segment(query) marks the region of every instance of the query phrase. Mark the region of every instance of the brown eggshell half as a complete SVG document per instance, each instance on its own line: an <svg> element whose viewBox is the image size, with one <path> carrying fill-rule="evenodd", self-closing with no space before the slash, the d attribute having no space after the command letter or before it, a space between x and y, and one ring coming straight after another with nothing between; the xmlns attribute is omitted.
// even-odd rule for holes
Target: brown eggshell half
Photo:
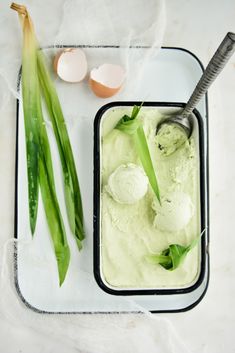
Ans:
<svg viewBox="0 0 235 353"><path fill-rule="evenodd" d="M116 94L120 90L123 85L125 78L125 72L123 68L119 65L109 64L104 64L99 67L94 69L90 71L89 85L94 94L99 97L104 98L108 98Z"/></svg>
<svg viewBox="0 0 235 353"><path fill-rule="evenodd" d="M61 51L57 52L57 53L54 58L53 65L54 70L57 75L57 69L58 61L60 57L63 52L64 51Z"/></svg>
<svg viewBox="0 0 235 353"><path fill-rule="evenodd" d="M84 79L87 73L87 62L85 54L80 48L67 48L58 52L54 59L54 64L53 62L54 69L58 76L63 80L67 82L73 83L80 82Z"/></svg>
<svg viewBox="0 0 235 353"><path fill-rule="evenodd" d="M101 98L108 98L116 94L121 88L121 86L117 88L112 88L105 86L102 84L90 78L89 81L89 85L91 89L94 93L97 96Z"/></svg>

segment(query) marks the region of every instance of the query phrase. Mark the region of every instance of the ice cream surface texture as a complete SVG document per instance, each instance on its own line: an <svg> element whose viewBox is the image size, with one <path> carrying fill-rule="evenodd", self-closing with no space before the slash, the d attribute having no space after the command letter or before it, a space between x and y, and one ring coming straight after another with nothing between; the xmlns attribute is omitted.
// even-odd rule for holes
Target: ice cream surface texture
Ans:
<svg viewBox="0 0 235 353"><path fill-rule="evenodd" d="M148 179L141 167L131 163L120 166L110 175L106 189L113 198L116 201L122 204L132 204L138 201L143 198L146 193L148 189Z"/></svg>
<svg viewBox="0 0 235 353"><path fill-rule="evenodd" d="M158 137L156 137L156 125L162 120L164 111L154 107L147 107L143 106L139 114L145 133L153 164L158 180L161 196L162 204L161 207L143 171L133 139L130 135L115 129L117 122L126 114L130 115L132 107L117 107L108 109L102 117L101 124L101 199L101 222L100 226L101 262L101 272L102 278L106 285L115 289L154 288L177 288L188 287L196 280L200 270L200 245L189 252L183 263L173 271L168 271L158 264L149 263L146 259L146 255L155 253L159 254L171 244L179 244L186 246L201 233L200 224L199 160L198 135L198 128L196 118L193 135L174 152L166 157L158 147Z"/></svg>
<svg viewBox="0 0 235 353"><path fill-rule="evenodd" d="M159 130L157 134L156 140L158 145L158 147L165 156L168 156L173 153L184 144L187 140L188 139L186 134L182 127L181 128L178 124L170 123L168 124L163 124Z"/></svg>
<svg viewBox="0 0 235 353"><path fill-rule="evenodd" d="M154 226L162 231L175 232L179 231L185 228L189 222L193 215L194 211L194 207L192 203L189 195L181 191L175 191L165 197L163 201L161 207L155 199L153 202L153 209L157 212L154 221Z"/></svg>

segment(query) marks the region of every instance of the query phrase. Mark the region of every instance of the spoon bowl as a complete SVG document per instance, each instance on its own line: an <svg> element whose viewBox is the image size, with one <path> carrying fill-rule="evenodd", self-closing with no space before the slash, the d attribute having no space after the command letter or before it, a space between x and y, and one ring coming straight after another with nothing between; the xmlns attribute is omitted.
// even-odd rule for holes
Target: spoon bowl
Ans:
<svg viewBox="0 0 235 353"><path fill-rule="evenodd" d="M162 127L166 124L174 124L178 127L184 130L185 134L186 134L187 138L190 138L192 131L192 125L189 118L187 117L182 117L182 115L178 114L177 115L173 115L163 120L157 125L156 135Z"/></svg>

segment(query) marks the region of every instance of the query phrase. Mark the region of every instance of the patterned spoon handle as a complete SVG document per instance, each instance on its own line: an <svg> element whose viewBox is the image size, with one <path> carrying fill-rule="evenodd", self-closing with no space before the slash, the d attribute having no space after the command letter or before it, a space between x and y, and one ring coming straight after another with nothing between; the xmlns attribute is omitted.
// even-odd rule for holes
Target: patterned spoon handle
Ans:
<svg viewBox="0 0 235 353"><path fill-rule="evenodd" d="M203 74L197 85L194 90L186 106L181 114L182 117L185 118L189 116L195 107L202 97L207 91L209 87L219 74L225 66L228 61L233 54L235 50L235 33L228 32L210 61Z"/></svg>

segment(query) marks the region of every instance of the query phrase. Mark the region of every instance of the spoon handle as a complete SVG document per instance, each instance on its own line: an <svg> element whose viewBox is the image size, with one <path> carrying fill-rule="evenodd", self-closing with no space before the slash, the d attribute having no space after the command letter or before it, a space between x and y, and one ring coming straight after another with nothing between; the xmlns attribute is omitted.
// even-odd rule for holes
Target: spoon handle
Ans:
<svg viewBox="0 0 235 353"><path fill-rule="evenodd" d="M209 87L224 67L234 52L235 50L235 33L228 32L210 61L203 74L192 94L182 113L181 114L184 119L189 116L195 107L202 97L207 91Z"/></svg>

